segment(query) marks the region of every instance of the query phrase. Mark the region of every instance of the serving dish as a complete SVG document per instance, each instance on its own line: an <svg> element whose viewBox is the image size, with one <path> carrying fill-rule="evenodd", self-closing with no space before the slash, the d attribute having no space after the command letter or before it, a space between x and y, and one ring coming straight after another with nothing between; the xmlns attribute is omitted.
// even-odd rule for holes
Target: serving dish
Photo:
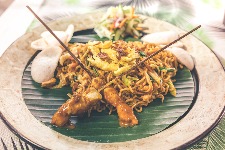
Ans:
<svg viewBox="0 0 225 150"><path fill-rule="evenodd" d="M41 26L24 35L14 42L6 51L0 60L0 67L2 72L0 80L1 84L0 96L1 114L4 119L10 127L22 137L32 143L42 148L49 149L109 149L107 148L116 149L166 149L183 148L199 139L210 131L220 119L224 111L224 106L225 102L224 97L225 92L224 88L225 74L221 64L213 52L198 39L191 35L182 40L188 51L195 58L195 68L198 80L196 100L192 107L186 115L176 123L160 133L146 137L130 141L107 143L101 143L82 141L63 135L51 129L43 124L32 115L24 101L22 93L22 78L26 67L29 61L36 51L30 48L30 43L39 38L41 32L46 30ZM74 24L76 31L93 28L96 21L101 17L102 13L97 13L93 14L89 14L64 18L50 23L49 26L54 30L64 30L68 24ZM148 18L145 22L149 27L149 32L153 32L165 30L174 30L182 34L186 33L186 32L166 22L152 18Z"/></svg>

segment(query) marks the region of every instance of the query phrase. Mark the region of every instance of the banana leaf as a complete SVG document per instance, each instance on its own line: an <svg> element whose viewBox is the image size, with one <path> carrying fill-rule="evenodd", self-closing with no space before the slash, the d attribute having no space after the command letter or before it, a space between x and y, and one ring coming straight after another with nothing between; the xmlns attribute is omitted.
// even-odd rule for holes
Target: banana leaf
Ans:
<svg viewBox="0 0 225 150"><path fill-rule="evenodd" d="M180 120L187 112L191 107L195 93L195 75L186 68L178 71L175 79L177 80L174 84L177 90L177 96L166 95L163 103L158 99L154 100L149 106L145 107L141 113L135 113L139 121L138 125L131 128L123 128L119 126L117 113L115 112L109 115L108 109L100 113L98 112L92 112L90 118L85 115L81 118L74 116L70 120L76 125L75 129L60 128L50 124L51 118L56 111L68 98L67 93L70 93L71 91L70 87L64 87L60 89L46 89L42 88L39 84L33 81L31 75L31 62L25 70L22 81L22 92L24 100L28 108L33 115L41 122L50 128L60 133L73 138L86 141L99 142L107 143L108 142L120 142L138 139L150 136L158 133L168 128Z"/></svg>
<svg viewBox="0 0 225 150"><path fill-rule="evenodd" d="M54 130L68 136L78 139L87 141L102 142L120 142L142 138L155 134L164 130L172 125L181 119L186 113L192 104L195 91L194 86L194 81L191 72L186 68L179 70L175 78L177 80L174 84L177 90L177 98L170 95L166 95L163 103L158 99L154 100L149 106L145 107L141 113L135 113L139 121L139 125L131 128L121 128L118 123L118 118L116 113L109 115L107 110L100 113L98 112L92 112L90 117L85 116L84 115L82 119L75 116L70 120L76 125L76 128L70 130L65 128L61 128L54 126L50 125L51 118L56 111L68 98L67 93L70 93L71 91L70 87L65 87L61 89L45 89L40 86L40 84L33 82L30 71L32 67L29 65L24 72L22 83L22 91L25 102L28 108L35 117L40 121Z"/></svg>

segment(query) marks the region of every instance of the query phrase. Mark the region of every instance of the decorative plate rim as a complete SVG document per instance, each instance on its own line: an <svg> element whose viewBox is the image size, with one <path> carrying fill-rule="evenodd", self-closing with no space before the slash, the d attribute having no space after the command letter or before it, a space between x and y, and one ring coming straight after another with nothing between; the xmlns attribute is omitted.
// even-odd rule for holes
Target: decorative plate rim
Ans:
<svg viewBox="0 0 225 150"><path fill-rule="evenodd" d="M20 136L30 143L45 148L54 143L56 144L49 148L63 148L58 146L66 146L63 144L67 143L66 148L70 148L75 145L84 148L102 149L109 148L109 147L118 149L121 146L125 148L139 148L137 147L146 148L155 147L162 149L168 148L166 149L182 148L194 143L201 135L212 130L222 117L225 111L223 97L225 92L222 88L217 86L213 87L212 86L214 82L218 82L218 86L223 84L218 81L225 81L225 76L224 71L220 63L211 50L200 41L192 36L186 37L187 39L183 41L185 45L187 45L188 49L192 55L196 57L196 69L199 75L200 91L198 95L197 102L201 104L205 102L209 110L199 109L202 111L211 111L211 118L207 120L201 120L203 118L206 118L205 114L201 112L195 116L190 117L195 109L200 108L199 104L195 104L188 114L176 124L167 130L163 131L163 132L143 139L119 143L111 143L103 144L79 141L68 138L59 134L54 131L50 131L34 118L24 106L24 104L21 92L21 85L17 85L18 81L21 83L23 69L27 63L27 59L35 52L29 46L30 42L37 38L40 32L44 31L44 27L39 27L31 32L24 35L17 40L9 47L0 60L0 68L5 72L0 79L1 84L0 97L0 103L4 106L0 108L0 114L6 124ZM50 27L57 29L65 29L66 25L73 23L78 30L86 29L93 26L93 24L101 14L95 13L97 14L89 14L64 18L50 23ZM195 123L198 127L204 127L205 130L200 134L189 135L185 135L185 142L180 141L181 139L170 141L169 137L173 139L175 135L186 131L181 127L188 118ZM43 142L40 145L40 141L34 141L35 137L40 136L38 132L34 132L38 135L31 133L32 129L27 128L27 130L17 130L27 126L24 123L29 117L37 129L43 129L52 135L42 135L43 139L54 135L58 142L51 141L47 143ZM184 31L166 22L152 18L148 18L149 23L156 22L158 26L151 30L154 31L164 29L174 29L180 33L184 33ZM210 108L210 101L202 101L206 98L211 98L213 95L216 101L217 99L216 108ZM17 116L12 114L15 114L19 112L26 112L23 118L15 117ZM153 143L155 142L160 142L162 134L166 136L164 144ZM210 87L211 91L219 93L219 95L208 93L201 93L205 91L208 92ZM213 59L211 61L206 63L203 56ZM211 79L205 80L210 74L216 76ZM190 128L197 132L202 132L197 130L197 127ZM13 105L18 105L15 109L8 107ZM10 82L7 77L14 75ZM174 130L177 131L174 135L169 133ZM204 69L210 69L207 73L203 72ZM192 48L199 48L198 51L193 51ZM24 108L22 111L18 111L19 107ZM31 135L24 134L23 132L30 133ZM7 63L13 63L12 67ZM16 97L16 101L10 100ZM150 140L154 136L154 142ZM22 123L22 126L18 124L18 122ZM185 44L188 40L189 45ZM27 43L23 41L27 39ZM23 42L23 44L19 44L19 42ZM17 49L17 53L13 52ZM196 116L200 120L196 120ZM203 126L208 125L207 128ZM206 122L210 120L212 122ZM194 131L190 131L191 134ZM12 57L15 59L10 59ZM195 121L200 121L199 123ZM19 55L23 54L23 56Z"/></svg>

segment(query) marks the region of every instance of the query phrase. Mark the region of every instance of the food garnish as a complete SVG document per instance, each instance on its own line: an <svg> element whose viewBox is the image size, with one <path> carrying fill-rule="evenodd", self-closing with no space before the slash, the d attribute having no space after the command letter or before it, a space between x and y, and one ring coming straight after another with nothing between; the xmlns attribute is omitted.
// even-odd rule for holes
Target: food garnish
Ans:
<svg viewBox="0 0 225 150"><path fill-rule="evenodd" d="M134 7L128 6L124 6L120 5L116 7L109 7L106 13L102 18L100 22L95 26L94 30L98 35L101 38L106 37L111 40L117 40L125 38L126 36L130 36L136 38L138 38L142 36L142 35L141 31L145 29L139 26L139 25L143 23L143 19L141 19L141 17L135 14L135 10Z"/></svg>

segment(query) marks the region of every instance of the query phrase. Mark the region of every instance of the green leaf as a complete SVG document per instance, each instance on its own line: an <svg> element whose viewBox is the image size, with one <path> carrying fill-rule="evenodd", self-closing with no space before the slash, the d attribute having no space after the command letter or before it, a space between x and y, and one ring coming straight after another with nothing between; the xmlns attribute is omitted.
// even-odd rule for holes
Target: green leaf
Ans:
<svg viewBox="0 0 225 150"><path fill-rule="evenodd" d="M159 67L160 70L167 70L167 72L174 72L175 70L175 68L169 68L163 67Z"/></svg>
<svg viewBox="0 0 225 150"><path fill-rule="evenodd" d="M75 32L73 37L71 38L70 43L80 42L81 43L86 43L90 41L105 41L109 40L109 39L105 37L101 38L95 33L94 33L93 29L86 29L88 30L84 30ZM130 41L140 41L142 40L138 39L132 37L128 36L123 39L123 40L127 42Z"/></svg>
<svg viewBox="0 0 225 150"><path fill-rule="evenodd" d="M180 119L183 114L187 111L191 104L193 99L194 93L194 85L192 77L190 71L186 68L182 70L178 71L176 78L177 80L174 85L177 89L177 98L170 95L165 96L164 104L159 98L155 100L147 107L143 108L143 112L139 113L135 113L140 123L136 126L131 128L122 128L119 126L117 113L115 112L108 116L108 109L100 113L98 112L92 112L89 118L86 114L83 118L79 118L75 116L71 117L71 121L76 124L76 128L70 130L65 128L61 128L54 126L50 125L51 118L56 111L68 98L67 93L71 92L71 87L65 87L61 89L47 89L41 88L39 84L35 83L32 79L30 72L31 68L30 69L31 65L29 65L24 72L22 83L22 92L24 100L28 108L35 117L40 121L50 128L58 132L76 139L87 141L101 142L105 143L110 142L120 142L138 139L150 136L164 130L173 124Z"/></svg>
<svg viewBox="0 0 225 150"><path fill-rule="evenodd" d="M141 51L139 52L140 56L145 57L146 56L145 52Z"/></svg>
<svg viewBox="0 0 225 150"><path fill-rule="evenodd" d="M189 108L193 100L194 94L194 83L192 73L186 68L178 71L175 78L177 81L173 84L177 90L177 97L174 97L169 94L165 96L164 102L162 104L161 99L157 99L152 102L149 106L143 108L143 111L140 113L135 112L135 114L139 120L139 124L131 128L123 128L119 126L118 120L118 116L116 112L113 112L110 116L108 110L101 112L92 111L90 118L85 115L81 118L74 116L71 117L71 122L75 124L77 128L73 129L59 128L50 124L52 116L63 103L68 99L67 93L71 92L71 87L64 87L60 89L47 89L41 88L40 84L35 83L32 79L30 71L31 69L31 65L30 63L26 69L25 69L22 81L22 92L24 100L28 108L35 117L40 121L50 128L58 132L76 139L87 141L106 143L111 142L121 142L138 139L150 136L158 133L166 129L181 119L185 113ZM84 39L89 40L98 38L95 34L91 33L90 35L91 30L85 31L85 30L75 34L77 38L73 38L70 42L77 42L78 38L82 43Z"/></svg>
<svg viewBox="0 0 225 150"><path fill-rule="evenodd" d="M99 76L97 69L94 67L93 68L94 74L97 76Z"/></svg>

